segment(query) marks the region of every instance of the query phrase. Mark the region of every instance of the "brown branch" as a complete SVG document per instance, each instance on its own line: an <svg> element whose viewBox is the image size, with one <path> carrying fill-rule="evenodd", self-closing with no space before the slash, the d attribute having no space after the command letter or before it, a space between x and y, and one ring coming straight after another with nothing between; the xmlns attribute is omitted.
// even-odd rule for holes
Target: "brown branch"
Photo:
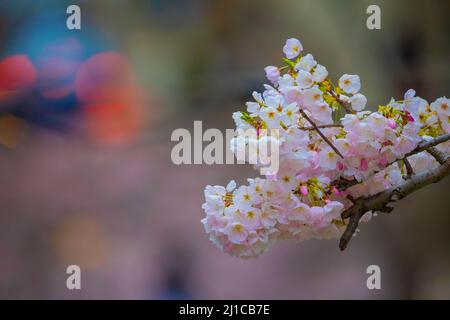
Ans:
<svg viewBox="0 0 450 320"><path fill-rule="evenodd" d="M425 151L439 144L450 140L450 132L428 141L423 141L419 143L415 149L405 155L405 158L418 153ZM360 183L361 182L355 179L351 180L343 179L343 178L338 180L333 183L340 191L342 191ZM384 169L402 159L397 159L392 162L386 165ZM368 177L366 179L370 178L377 174L380 171L376 171ZM441 160L444 160L441 163L445 161L445 155L442 155Z"/></svg>
<svg viewBox="0 0 450 320"><path fill-rule="evenodd" d="M301 114L312 126L327 144L343 159L344 157L328 138L322 133L318 127L306 114L301 108L300 110L299 110Z"/></svg>
<svg viewBox="0 0 450 320"><path fill-rule="evenodd" d="M443 152L438 150L437 148L433 147L429 147L426 151L431 155L441 164L443 164L445 161L447 157L447 155Z"/></svg>
<svg viewBox="0 0 450 320"><path fill-rule="evenodd" d="M321 128L319 129L326 128L341 128L344 126L341 124L327 124L325 125L317 125L317 128ZM304 130L317 130L313 127L299 127L299 129Z"/></svg>
<svg viewBox="0 0 450 320"><path fill-rule="evenodd" d="M424 141L420 142L416 148L412 151L406 154L405 157L424 151L431 147L433 147L449 140L450 140L450 132L446 134L442 135L433 139L428 141Z"/></svg>
<svg viewBox="0 0 450 320"><path fill-rule="evenodd" d="M350 218L348 225L340 240L339 246L341 250L345 249L358 226L360 219L366 212L370 211L391 212L393 208L388 206L389 203L397 201L422 188L429 184L438 182L445 177L450 174L450 156L443 163L443 164L438 167L423 173L411 176L411 178L400 185L386 190L370 197L363 197L355 200L353 205L341 214L342 219Z"/></svg>
<svg viewBox="0 0 450 320"><path fill-rule="evenodd" d="M402 159L405 166L407 174L404 176L404 179L410 179L411 177L414 173L413 169L407 157L406 157Z"/></svg>

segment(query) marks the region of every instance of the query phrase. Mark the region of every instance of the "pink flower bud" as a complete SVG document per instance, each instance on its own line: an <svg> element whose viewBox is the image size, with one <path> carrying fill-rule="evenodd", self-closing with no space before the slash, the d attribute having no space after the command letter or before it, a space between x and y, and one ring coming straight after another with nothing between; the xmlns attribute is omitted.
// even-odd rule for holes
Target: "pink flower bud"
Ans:
<svg viewBox="0 0 450 320"><path fill-rule="evenodd" d="M303 186L300 186L300 191L302 195L306 195L308 194L308 190L306 186L305 185L301 185Z"/></svg>
<svg viewBox="0 0 450 320"><path fill-rule="evenodd" d="M388 119L388 124L390 128L395 129L397 125L395 121L392 119Z"/></svg>
<svg viewBox="0 0 450 320"><path fill-rule="evenodd" d="M406 111L406 116L409 122L413 122L415 121L410 112L408 111Z"/></svg>
<svg viewBox="0 0 450 320"><path fill-rule="evenodd" d="M361 159L360 164L360 168L358 168L362 171L367 171L368 169L368 164L366 159Z"/></svg>

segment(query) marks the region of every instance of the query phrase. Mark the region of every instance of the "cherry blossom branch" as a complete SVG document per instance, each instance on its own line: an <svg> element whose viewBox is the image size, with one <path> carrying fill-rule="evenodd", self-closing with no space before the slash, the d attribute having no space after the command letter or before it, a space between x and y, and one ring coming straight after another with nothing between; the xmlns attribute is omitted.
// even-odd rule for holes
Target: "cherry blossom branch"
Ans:
<svg viewBox="0 0 450 320"><path fill-rule="evenodd" d="M430 184L435 183L441 180L445 177L450 174L450 157L447 156L445 161L439 166L426 172L420 174L414 175L399 186L394 187L370 197L363 197L355 200L353 205L342 213L341 216L343 219L350 218L349 222L345 231L341 237L339 245L340 249L344 250L347 246L358 226L360 219L368 211L390 212L394 209L387 204L397 201L422 188Z"/></svg>
<svg viewBox="0 0 450 320"><path fill-rule="evenodd" d="M300 110L299 110L301 114L312 126L327 144L343 159L344 157L328 138L323 134L319 128L307 115L301 108Z"/></svg>
<svg viewBox="0 0 450 320"><path fill-rule="evenodd" d="M420 142L416 148L410 152L406 154L404 158L406 158L415 154L425 151L429 152L441 165L445 161L446 157L443 153L434 148L433 147L449 140L450 140L450 133L442 135L431 140L425 141ZM342 191L360 183L361 182L355 179L353 180L341 179L332 184ZM398 161L403 159L397 159L392 162L386 165L385 169L386 168ZM378 171L367 177L368 178L372 177L379 172ZM433 150L438 151L441 155L435 152L432 155ZM430 153L430 149L433 148Z"/></svg>
<svg viewBox="0 0 450 320"><path fill-rule="evenodd" d="M403 100L391 100L376 111L364 110L368 99L360 92L361 82L358 75L345 73L339 79L337 84L333 84L326 67L318 63L311 54L303 54L303 44L297 39L289 37L283 47L285 67L268 66L263 69L271 85L265 85L263 92L252 92L253 101L246 102L246 111L232 113L237 129L250 125L257 128L284 130L288 143L284 143L283 135L274 141L283 149L279 153L280 167L276 175L260 172L264 177L249 180L238 187L233 179L226 186L208 185L205 189L205 202L202 206L206 215L201 221L211 241L227 254L243 258L254 257L267 250L274 241L295 237L304 240L315 238L332 238L341 236L340 247L344 251L367 212L391 212L394 208L390 204L450 174L450 159L446 148L433 147L450 139L450 133L436 138L428 137L436 133L449 132L447 125L450 99L441 97L430 103L417 96L412 88L403 94ZM423 104L428 106L421 111L421 118L428 120L425 127L414 117ZM359 183L358 190L339 191ZM336 216L342 216L343 221L335 221ZM326 116L329 122L318 121ZM335 223L342 227L332 229ZM330 184L330 177L336 177ZM315 152L308 152L312 147ZM299 160L298 166L294 159Z"/></svg>

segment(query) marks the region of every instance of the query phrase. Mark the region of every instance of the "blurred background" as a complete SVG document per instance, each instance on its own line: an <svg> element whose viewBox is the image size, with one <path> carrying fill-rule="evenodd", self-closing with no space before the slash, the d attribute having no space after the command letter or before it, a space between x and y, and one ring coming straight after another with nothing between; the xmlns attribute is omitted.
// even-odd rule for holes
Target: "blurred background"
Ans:
<svg viewBox="0 0 450 320"><path fill-rule="evenodd" d="M450 94L450 1L420 1L332 0L241 1L237 0L115 0L67 1L0 0L0 298L77 299L81 298L138 299L194 298L211 299L253 298L272 299L450 298L450 220L449 179L421 190L398 204L393 214L379 216L363 227L345 252L339 252L337 241L311 241L303 243L279 243L257 259L242 260L225 255L210 242L201 225L204 186L208 184L225 184L234 178L239 184L258 173L248 166L214 165L173 165L170 158L172 131L177 128L193 129L193 120L203 120L203 128L235 128L230 113L242 109L254 90L262 90L265 66L281 64L283 42L290 37L297 37L336 80L344 73L361 75L363 91L373 109L393 97L401 98L406 88L415 88L418 95L430 100ZM366 268L372 264L380 265L382 274L382 290L369 291L366 287ZM66 290L66 267L72 264L80 265L82 290ZM66 9L72 3L81 7L81 30L68 30ZM368 30L366 9L372 3L381 7L381 30Z"/></svg>

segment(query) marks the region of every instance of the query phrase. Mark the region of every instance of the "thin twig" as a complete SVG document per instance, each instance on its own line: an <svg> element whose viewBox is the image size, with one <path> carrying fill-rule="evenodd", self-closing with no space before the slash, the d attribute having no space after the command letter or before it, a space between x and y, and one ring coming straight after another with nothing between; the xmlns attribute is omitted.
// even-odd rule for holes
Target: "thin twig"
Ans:
<svg viewBox="0 0 450 320"><path fill-rule="evenodd" d="M405 167L407 172L404 178L409 180L414 173L413 169L407 157L403 158L403 160Z"/></svg>
<svg viewBox="0 0 450 320"><path fill-rule="evenodd" d="M312 126L322 138L342 159L344 158L342 154L339 151L326 136L322 133L318 127L306 114L301 108L300 111L301 114Z"/></svg>
<svg viewBox="0 0 450 320"><path fill-rule="evenodd" d="M431 147L433 147L449 140L450 140L450 132L446 134L442 135L431 140L425 141L420 142L416 148L412 151L405 155L407 157L411 155L416 154L427 149Z"/></svg>
<svg viewBox="0 0 450 320"><path fill-rule="evenodd" d="M324 125L317 125L317 128L323 129L324 128L341 128L344 126L341 124L328 124ZM299 129L304 130L316 130L316 128L312 127L299 127Z"/></svg>
<svg viewBox="0 0 450 320"><path fill-rule="evenodd" d="M399 186L393 187L370 197L363 197L355 200L353 205L341 214L342 219L350 218L348 225L340 240L339 246L341 250L345 249L358 226L361 217L368 211L373 211L390 212L393 208L388 206L389 203L397 201L407 196L415 191L424 187L429 184L438 182L445 177L450 174L450 158L446 158L448 159L440 166L423 173L414 175L408 180L403 183Z"/></svg>

